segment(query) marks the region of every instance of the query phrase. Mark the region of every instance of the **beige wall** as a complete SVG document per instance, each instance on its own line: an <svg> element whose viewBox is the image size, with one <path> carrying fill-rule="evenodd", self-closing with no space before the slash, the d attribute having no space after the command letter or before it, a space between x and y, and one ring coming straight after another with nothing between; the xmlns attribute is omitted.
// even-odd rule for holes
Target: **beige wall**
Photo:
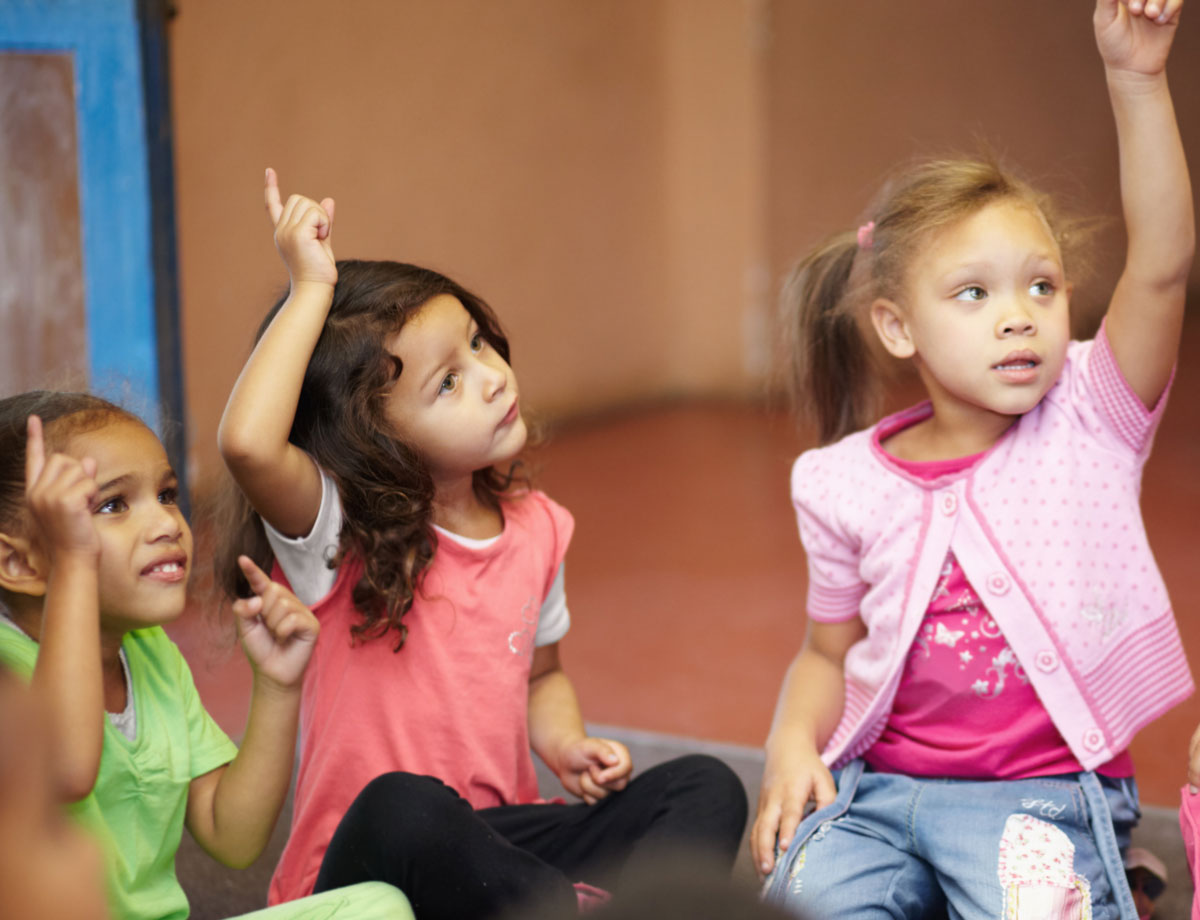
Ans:
<svg viewBox="0 0 1200 920"><path fill-rule="evenodd" d="M1087 0L1047 3L1030 0L974 0L970 3L858 0L848 5L779 0L773 4L773 52L770 58L770 230L772 267L778 275L808 244L833 231L857 225L886 171L915 157L992 150L1081 216L1119 216L1116 141L1101 62L1094 45ZM1191 21L1180 31L1168 70L1175 102L1193 164L1200 162L1200 110L1195 89L1200 85L1200 35ZM1077 290L1076 302L1082 309L1103 305L1121 266L1123 238L1118 222L1100 235L1093 280ZM1192 276L1200 283L1200 264Z"/></svg>
<svg viewBox="0 0 1200 920"><path fill-rule="evenodd" d="M912 155L973 148L978 139L1077 198L1088 213L1116 212L1115 142L1085 2L872 0L827 5L810 0L382 0L205 0L183 3L171 29L185 368L194 468L202 478L216 466L215 425L259 318L286 280L261 209L261 170L273 164L287 189L338 198L335 250L342 256L401 258L442 269L488 298L509 330L525 403L555 417L676 394L749 394L759 390L770 339L769 315L779 274L804 247L831 230L854 224L884 171ZM1200 149L1194 87L1200 85L1200 34L1183 29L1171 75L1194 157ZM1112 235L1102 276L1116 272Z"/></svg>

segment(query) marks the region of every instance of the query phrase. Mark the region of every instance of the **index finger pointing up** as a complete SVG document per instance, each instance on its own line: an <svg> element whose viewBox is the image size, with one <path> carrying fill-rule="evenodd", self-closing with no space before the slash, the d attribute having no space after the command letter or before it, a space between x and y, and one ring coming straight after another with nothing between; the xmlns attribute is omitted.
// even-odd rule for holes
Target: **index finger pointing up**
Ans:
<svg viewBox="0 0 1200 920"><path fill-rule="evenodd" d="M238 557L238 563L248 582L251 589L256 595L260 596L271 586L272 581L254 561L244 554Z"/></svg>
<svg viewBox="0 0 1200 920"><path fill-rule="evenodd" d="M264 200L267 211L272 223L277 223L282 213L282 204L278 184L278 178L274 169L267 167L265 175L265 181Z"/></svg>
<svg viewBox="0 0 1200 920"><path fill-rule="evenodd" d="M26 462L26 485L27 489L31 487L40 475L45 465L45 452L42 421L37 415L30 415L27 420Z"/></svg>

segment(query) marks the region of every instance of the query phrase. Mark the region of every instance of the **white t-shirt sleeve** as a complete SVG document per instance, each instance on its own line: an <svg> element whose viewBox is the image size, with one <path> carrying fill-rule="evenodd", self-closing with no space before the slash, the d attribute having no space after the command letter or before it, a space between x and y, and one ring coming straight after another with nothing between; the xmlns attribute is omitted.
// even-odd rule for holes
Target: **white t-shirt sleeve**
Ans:
<svg viewBox="0 0 1200 920"><path fill-rule="evenodd" d="M570 617L566 602L564 572L566 563L560 563L555 579L544 600L540 610L538 625L535 637L535 646L545 646L557 642L565 636L570 626Z"/></svg>
<svg viewBox="0 0 1200 920"><path fill-rule="evenodd" d="M264 521L267 539L281 568L292 588L293 592L302 603L311 606L328 594L336 580L337 570L328 566L328 561L337 551L343 519L343 511L335 484L325 471L321 469L322 497L317 517L310 532L306 535L295 538L286 537Z"/></svg>

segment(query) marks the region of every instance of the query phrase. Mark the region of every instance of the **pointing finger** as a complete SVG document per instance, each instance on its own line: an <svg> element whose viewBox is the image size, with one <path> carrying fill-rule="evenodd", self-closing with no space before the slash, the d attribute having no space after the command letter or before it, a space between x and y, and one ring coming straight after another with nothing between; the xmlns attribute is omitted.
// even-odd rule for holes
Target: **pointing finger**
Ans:
<svg viewBox="0 0 1200 920"><path fill-rule="evenodd" d="M246 555L239 555L238 561L239 566L246 577L252 591L261 597L270 587L273 583L270 579L256 563Z"/></svg>
<svg viewBox="0 0 1200 920"><path fill-rule="evenodd" d="M282 210L282 206L278 184L278 178L274 169L267 167L265 175L265 182L264 201L269 217L273 223L278 223Z"/></svg>
<svg viewBox="0 0 1200 920"><path fill-rule="evenodd" d="M26 467L26 485L29 489L37 480L45 465L45 453L42 420L36 415L30 415L27 420Z"/></svg>

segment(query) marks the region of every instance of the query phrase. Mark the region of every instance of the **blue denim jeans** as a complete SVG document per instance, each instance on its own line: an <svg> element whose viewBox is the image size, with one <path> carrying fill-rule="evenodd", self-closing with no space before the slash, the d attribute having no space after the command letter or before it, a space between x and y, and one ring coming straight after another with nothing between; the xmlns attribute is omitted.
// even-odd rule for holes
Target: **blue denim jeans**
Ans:
<svg viewBox="0 0 1200 920"><path fill-rule="evenodd" d="M971 920L1069 918L1104 920L1137 920L1121 856L1140 814L1133 779L1113 780L1090 772L1012 781L982 781L920 778L874 772L856 760L835 773L839 793L834 803L807 816L764 887L764 899L815 918L908 918L946 916Z"/></svg>

